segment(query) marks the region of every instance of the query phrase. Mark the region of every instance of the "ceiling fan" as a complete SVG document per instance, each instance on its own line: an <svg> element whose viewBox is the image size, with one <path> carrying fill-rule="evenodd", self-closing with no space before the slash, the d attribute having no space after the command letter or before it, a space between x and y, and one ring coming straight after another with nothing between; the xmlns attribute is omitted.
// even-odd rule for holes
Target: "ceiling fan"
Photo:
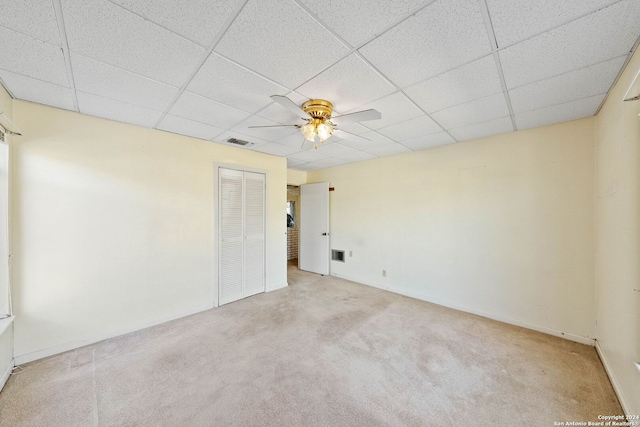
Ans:
<svg viewBox="0 0 640 427"><path fill-rule="evenodd" d="M288 109L294 113L302 116L301 120L305 120L305 123L286 125L258 126L250 126L250 128L291 127L295 127L299 128L307 141L313 142L316 149L318 148L317 142L323 143L328 138L335 133L342 138L363 141L371 141L368 139L346 131L339 127L345 124L364 121L381 119L381 113L374 109L370 109L342 115L336 117L332 117L333 107L332 103L326 100L320 99L311 99L303 103L301 107L285 96L277 95L273 95L269 97L282 106Z"/></svg>

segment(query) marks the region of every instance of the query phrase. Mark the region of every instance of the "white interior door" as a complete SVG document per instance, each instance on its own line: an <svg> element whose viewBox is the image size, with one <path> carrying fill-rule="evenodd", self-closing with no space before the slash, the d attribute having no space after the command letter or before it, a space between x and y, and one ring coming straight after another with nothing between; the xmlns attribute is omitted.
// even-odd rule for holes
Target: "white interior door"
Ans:
<svg viewBox="0 0 640 427"><path fill-rule="evenodd" d="M299 269L325 275L329 275L329 184L325 182L313 184L304 184L300 186L300 207L299 230Z"/></svg>
<svg viewBox="0 0 640 427"><path fill-rule="evenodd" d="M266 180L264 174L220 168L219 173L219 274L218 278L219 294L219 304L221 305L265 291L265 190Z"/></svg>

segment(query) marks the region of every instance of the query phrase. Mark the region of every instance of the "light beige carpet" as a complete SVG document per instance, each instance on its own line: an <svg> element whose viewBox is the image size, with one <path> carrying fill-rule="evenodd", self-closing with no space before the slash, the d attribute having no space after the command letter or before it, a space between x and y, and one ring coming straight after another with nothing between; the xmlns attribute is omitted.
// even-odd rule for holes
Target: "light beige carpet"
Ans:
<svg viewBox="0 0 640 427"><path fill-rule="evenodd" d="M212 310L18 367L0 394L0 426L10 426L324 426L433 425L442 426L552 426L555 421L596 421L598 414L618 414L622 412L594 348L331 277L323 277L289 269L289 288L256 296Z"/></svg>

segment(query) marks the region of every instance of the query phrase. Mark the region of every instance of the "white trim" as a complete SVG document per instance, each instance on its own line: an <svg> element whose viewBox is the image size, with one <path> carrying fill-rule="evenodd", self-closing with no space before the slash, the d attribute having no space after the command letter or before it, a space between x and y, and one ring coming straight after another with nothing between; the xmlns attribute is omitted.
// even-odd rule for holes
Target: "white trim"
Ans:
<svg viewBox="0 0 640 427"><path fill-rule="evenodd" d="M3 374L0 378L0 391L3 389L11 374L13 369L15 366L15 359L12 359L10 363Z"/></svg>
<svg viewBox="0 0 640 427"><path fill-rule="evenodd" d="M624 413L627 415L632 415L629 405L627 404L623 394L622 389L619 384L614 375L610 365L605 355L604 349L601 346L597 340L595 342L595 347L598 355L604 367L615 393L622 408Z"/></svg>
<svg viewBox="0 0 640 427"><path fill-rule="evenodd" d="M288 282L283 282L285 283L278 284L271 286L267 286L267 288L266 292L274 291L280 289L290 286L288 284Z"/></svg>
<svg viewBox="0 0 640 427"><path fill-rule="evenodd" d="M428 296L419 293L386 287L376 284L364 283L355 279L342 275L333 274L334 276L343 278L352 281L405 296L414 298L446 307L480 316L532 330L587 345L595 346L595 339L565 332L548 327L512 319L479 310L466 307Z"/></svg>
<svg viewBox="0 0 640 427"><path fill-rule="evenodd" d="M174 320L185 317L214 308L210 303L176 315L158 319L148 322L139 325L85 340L70 342L58 345L33 352L20 355L15 355L14 362L16 366L20 365L75 349L102 341L107 339L116 337L141 330L158 325Z"/></svg>

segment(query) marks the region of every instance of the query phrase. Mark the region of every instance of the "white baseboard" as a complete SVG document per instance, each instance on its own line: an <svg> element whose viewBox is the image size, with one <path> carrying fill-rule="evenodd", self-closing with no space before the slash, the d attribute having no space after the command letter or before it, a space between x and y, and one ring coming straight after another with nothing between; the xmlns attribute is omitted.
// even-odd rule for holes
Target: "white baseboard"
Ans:
<svg viewBox="0 0 640 427"><path fill-rule="evenodd" d="M596 339L595 346L596 350L598 354L608 376L614 390L623 410L626 415L632 415L630 408L627 403L622 392L622 390L612 371L611 366L607 359L604 351Z"/></svg>
<svg viewBox="0 0 640 427"><path fill-rule="evenodd" d="M2 390L8 380L15 365L15 359L12 359L12 360L0 379L0 391Z"/></svg>
<svg viewBox="0 0 640 427"><path fill-rule="evenodd" d="M530 323L512 319L459 305L418 293L391 288L384 287L376 284L364 283L356 279L343 275L331 274L333 275L351 281L402 295L432 303L442 306L473 314L532 330L587 345L595 346L595 340L591 338L565 332L551 328Z"/></svg>
<svg viewBox="0 0 640 427"><path fill-rule="evenodd" d="M101 335L90 339L66 343L33 352L20 355L15 355L14 362L16 366L75 349L96 343L101 341L151 327L194 314L214 308L213 304L208 304L179 314L146 322L136 326Z"/></svg>
<svg viewBox="0 0 640 427"><path fill-rule="evenodd" d="M271 286L268 287L266 291L268 292L284 288L288 286L288 282L283 282L285 283L278 284Z"/></svg>

